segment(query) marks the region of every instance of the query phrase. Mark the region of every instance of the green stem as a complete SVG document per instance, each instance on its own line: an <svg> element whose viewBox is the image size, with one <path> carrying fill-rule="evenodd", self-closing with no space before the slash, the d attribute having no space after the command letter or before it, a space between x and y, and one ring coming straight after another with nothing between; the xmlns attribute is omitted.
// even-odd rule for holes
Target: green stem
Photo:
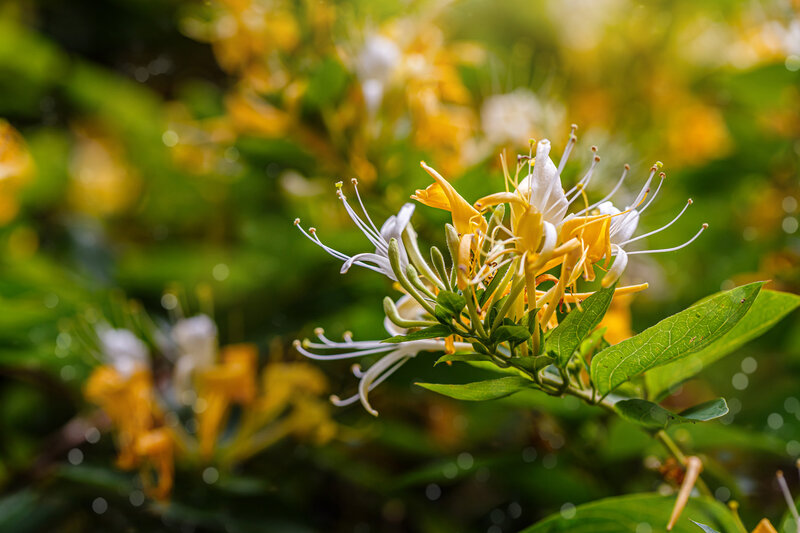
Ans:
<svg viewBox="0 0 800 533"><path fill-rule="evenodd" d="M671 455L684 466L686 463L686 456L668 434L665 430L660 430L655 433L655 437L660 441ZM712 498L714 497L710 489L701 477L698 477L696 484L695 484L702 495Z"/></svg>

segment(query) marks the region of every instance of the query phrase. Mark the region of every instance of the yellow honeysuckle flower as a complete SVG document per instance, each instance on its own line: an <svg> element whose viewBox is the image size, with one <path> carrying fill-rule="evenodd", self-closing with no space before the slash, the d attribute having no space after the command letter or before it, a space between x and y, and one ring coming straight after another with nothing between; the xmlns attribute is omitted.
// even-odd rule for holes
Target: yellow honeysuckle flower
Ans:
<svg viewBox="0 0 800 533"><path fill-rule="evenodd" d="M78 211L97 217L106 217L124 212L132 207L138 199L141 186L141 180L135 169L129 162L122 143L112 135L100 124L86 122L73 127L76 141L72 150L69 167L70 178L68 196L71 203Z"/></svg>
<svg viewBox="0 0 800 533"><path fill-rule="evenodd" d="M461 236L479 231L485 232L488 224L481 214L458 193L452 185L435 170L424 162L420 162L422 167L436 182L423 190L417 190L411 198L431 207L447 210L452 214L453 225Z"/></svg>
<svg viewBox="0 0 800 533"><path fill-rule="evenodd" d="M238 344L224 347L221 354L221 363L204 369L197 376L198 397L205 402L204 408L198 415L198 437L201 454L207 458L211 456L229 410L230 405L234 403L245 405L252 403L256 396L256 385L255 380L258 352L254 344Z"/></svg>
<svg viewBox="0 0 800 533"><path fill-rule="evenodd" d="M19 188L34 174L34 164L23 138L7 121L0 119L0 224L6 223L15 217L19 209L17 195Z"/></svg>
<svg viewBox="0 0 800 533"><path fill-rule="evenodd" d="M159 500L167 499L172 489L174 477L174 445L172 433L167 429L162 427L150 431L138 437L135 444L135 451L141 462L141 474L146 492L152 497ZM156 479L154 482L151 470L155 473Z"/></svg>
<svg viewBox="0 0 800 533"><path fill-rule="evenodd" d="M97 405L105 412L111 421L116 435L119 449L118 462L120 468L129 469L137 466L139 459L135 446L138 439L152 429L155 424L154 417L157 413L153 395L152 378L148 370L137 370L127 377L111 366L104 365L95 369L90 376L85 387L85 394L88 400Z"/></svg>

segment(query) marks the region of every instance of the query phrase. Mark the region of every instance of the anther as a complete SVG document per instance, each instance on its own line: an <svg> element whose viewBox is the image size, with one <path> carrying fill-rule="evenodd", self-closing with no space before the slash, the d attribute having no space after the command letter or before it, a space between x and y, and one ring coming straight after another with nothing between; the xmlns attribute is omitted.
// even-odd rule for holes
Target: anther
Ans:
<svg viewBox="0 0 800 533"><path fill-rule="evenodd" d="M295 227L296 226L300 224L300 218L295 218L294 223Z"/></svg>
<svg viewBox="0 0 800 533"><path fill-rule="evenodd" d="M343 186L343 181L339 181L335 183L335 186L337 189L341 189Z"/></svg>
<svg viewBox="0 0 800 533"><path fill-rule="evenodd" d="M316 228L312 227L310 228L308 229L310 230L308 230L310 234L314 235L316 232Z"/></svg>
<svg viewBox="0 0 800 533"><path fill-rule="evenodd" d="M351 178L351 180L350 180L353 185L357 185L358 183L358 182L357 178Z"/></svg>
<svg viewBox="0 0 800 533"><path fill-rule="evenodd" d="M314 333L316 336L320 336L324 334L324 329L320 327L318 327L314 329Z"/></svg>
<svg viewBox="0 0 800 533"><path fill-rule="evenodd" d="M624 169L627 171L629 171L631 167L630 166L630 165L626 163L625 165L624 163Z"/></svg>

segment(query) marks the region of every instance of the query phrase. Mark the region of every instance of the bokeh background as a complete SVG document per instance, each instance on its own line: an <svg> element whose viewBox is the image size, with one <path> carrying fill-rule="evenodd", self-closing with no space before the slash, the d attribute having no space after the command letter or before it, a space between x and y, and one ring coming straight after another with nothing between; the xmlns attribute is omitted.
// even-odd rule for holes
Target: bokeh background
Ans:
<svg viewBox="0 0 800 533"><path fill-rule="evenodd" d="M179 465L170 502L144 500L136 474L115 469L111 437L85 439L98 411L83 398L82 386L96 362L71 335L74 316L125 298L135 299L157 320L169 317L165 291L210 299L222 342L256 342L263 362L298 360L290 343L322 325L333 338L352 330L359 339L383 336L381 299L393 290L385 279L365 270L339 275L339 263L303 237L291 223L298 216L334 247L352 254L367 245L336 199L334 182L356 177L373 218L384 220L430 180L418 166L422 159L443 172L472 201L502 184L498 153L527 152L529 138L550 138L559 153L574 122L581 140L564 175L567 184L589 163L593 144L602 158L591 194L596 199L612 187L626 162L633 170L619 198L635 196L652 162L662 161L668 178L641 226L650 231L669 221L690 196L695 203L677 224L647 241L652 249L679 244L706 221L711 227L693 246L672 254L635 257L627 275L631 281L647 280L652 287L619 313L635 332L713 292L756 279L772 279L772 288L800 292L800 164L800 7L796 2L591 0L414 2L380 1L156 0L7 0L0 5L0 117L4 117L0 166L0 531L348 531L515 532L570 504L633 492L674 490L657 471L665 453L639 429L595 409L533 393L482 404L460 403L422 391L413 381L457 381L473 370L432 365L432 356L423 353L373 394L377 420L357 406L332 411L338 436L324 445L290 437L237 467L208 477L205 465ZM767 515L778 523L786 508L772 480L777 467L789 471L800 454L800 316L794 313L768 334L692 379L667 401L675 408L724 395L732 410L720 423L679 428L672 435L689 450L704 455L708 478L718 500L737 499L747 525ZM413 222L423 241L441 245L447 214L418 205ZM347 363L321 365L331 393L351 394L356 386Z"/></svg>

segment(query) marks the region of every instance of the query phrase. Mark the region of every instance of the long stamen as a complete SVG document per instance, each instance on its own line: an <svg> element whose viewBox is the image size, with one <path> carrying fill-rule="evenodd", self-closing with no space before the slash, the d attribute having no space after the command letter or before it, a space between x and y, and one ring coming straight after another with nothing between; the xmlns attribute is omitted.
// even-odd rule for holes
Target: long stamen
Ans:
<svg viewBox="0 0 800 533"><path fill-rule="evenodd" d="M640 215L651 205L658 194L664 182L666 176L664 172L659 173L660 180L656 190L649 200L640 211Z"/></svg>
<svg viewBox="0 0 800 533"><path fill-rule="evenodd" d="M294 343L294 348L303 355L312 359L319 360L339 360L364 356L379 353L383 353L391 350L395 348L393 345L387 345L383 347L361 350L354 352L339 354L324 355L316 354L305 349L302 342L297 339Z"/></svg>
<svg viewBox="0 0 800 533"><path fill-rule="evenodd" d="M708 228L708 224L704 223L699 231L690 239L684 243L678 246L670 248L665 249L651 250L646 250L627 252L629 255L644 254L659 253L676 251L681 249L687 246L693 242Z"/></svg>
<svg viewBox="0 0 800 533"><path fill-rule="evenodd" d="M620 243L621 246L623 246L658 233L668 228L678 220L693 203L692 199L690 198L682 209L677 216L668 223L660 228Z"/></svg>
<svg viewBox="0 0 800 533"><path fill-rule="evenodd" d="M579 191L586 188L591 180L594 170L600 160L600 156L596 155L597 150L597 146L592 146L591 149L593 153L592 161L590 167L581 179L568 191L564 195L568 197L577 191Z"/></svg>
<svg viewBox="0 0 800 533"><path fill-rule="evenodd" d="M588 212L613 197L613 196L619 189L626 178L630 168L630 164L625 164L623 172L621 176L611 191L604 198L597 202L591 205L585 209L578 212L577 215L580 215L584 213Z"/></svg>
<svg viewBox="0 0 800 533"><path fill-rule="evenodd" d="M799 532L800 532L800 516L784 476L782 471L777 470L776 475L780 489L785 499Z"/></svg>
<svg viewBox="0 0 800 533"><path fill-rule="evenodd" d="M388 250L388 246L380 234L376 232L365 223L352 208L347 201L345 196L341 189L341 182L337 182L337 195L342 202L348 214L353 221L376 247L384 252Z"/></svg>
<svg viewBox="0 0 800 533"><path fill-rule="evenodd" d="M357 198L365 217L372 227L376 233L376 234L380 235L380 232L369 215L365 207L359 192L357 185L358 185L358 180L352 177L351 182L355 191Z"/></svg>

